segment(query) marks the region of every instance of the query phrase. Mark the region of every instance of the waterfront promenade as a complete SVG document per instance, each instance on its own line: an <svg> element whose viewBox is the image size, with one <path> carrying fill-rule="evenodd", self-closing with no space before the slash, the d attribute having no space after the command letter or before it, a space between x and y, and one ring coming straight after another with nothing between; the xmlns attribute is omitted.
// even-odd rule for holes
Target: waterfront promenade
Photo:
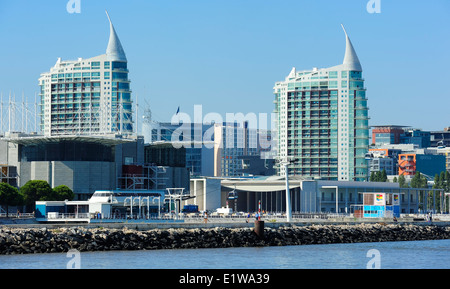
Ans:
<svg viewBox="0 0 450 289"><path fill-rule="evenodd" d="M288 223L280 220L264 220L263 236L256 234L256 220L215 218L210 218L206 223L202 220L192 220L181 222L151 222L143 223L133 219L123 223L100 222L85 224L13 224L0 226L0 254L21 254L66 252L72 249L82 251L139 250L212 248L279 246L319 244L348 243L427 240L450 239L450 222L436 220L432 222L417 221L407 219L396 222L389 222L385 220L326 219L297 220Z"/></svg>
<svg viewBox="0 0 450 289"><path fill-rule="evenodd" d="M122 219L118 220L110 219L92 219L90 223L81 223L67 222L63 221L58 223L40 223L30 216L18 218L0 218L0 227L5 226L13 228L46 228L50 229L54 228L71 227L100 228L106 228L119 229L125 227L131 228L139 230L181 228L189 229L222 227L227 228L254 228L255 216L248 217L243 215L215 216L210 216L205 220L204 216L200 215L187 215L178 219L169 218L141 219ZM427 221L427 215L423 214L405 215L396 222L392 219L386 218L355 218L349 215L327 214L305 214L294 216L290 222L287 222L285 217L281 215L274 215L264 216L260 219L265 222L265 227L273 228L299 226L322 225L341 225L374 224L380 223L387 224L408 224L423 225L437 224L443 226L450 226L450 214L434 214L432 222Z"/></svg>

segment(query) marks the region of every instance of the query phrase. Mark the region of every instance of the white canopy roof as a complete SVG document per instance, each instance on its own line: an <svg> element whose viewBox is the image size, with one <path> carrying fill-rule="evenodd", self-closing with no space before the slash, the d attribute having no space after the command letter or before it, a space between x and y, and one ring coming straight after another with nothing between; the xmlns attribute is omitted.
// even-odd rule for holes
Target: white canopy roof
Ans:
<svg viewBox="0 0 450 289"><path fill-rule="evenodd" d="M266 192L285 191L286 187L285 178L283 177L272 176L267 178L249 179L232 179L222 180L221 185L226 188L240 190L238 191L253 192ZM293 180L289 179L289 185L290 189L298 188L301 184L301 180Z"/></svg>

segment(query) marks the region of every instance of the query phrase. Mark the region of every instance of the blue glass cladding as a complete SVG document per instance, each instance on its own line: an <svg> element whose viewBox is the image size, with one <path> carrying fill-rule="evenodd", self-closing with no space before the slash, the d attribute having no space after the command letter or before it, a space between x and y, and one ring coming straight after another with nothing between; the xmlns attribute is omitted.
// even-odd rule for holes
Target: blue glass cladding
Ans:
<svg viewBox="0 0 450 289"><path fill-rule="evenodd" d="M46 216L46 205L36 205L35 212L35 217L38 218L45 218Z"/></svg>
<svg viewBox="0 0 450 289"><path fill-rule="evenodd" d="M112 80L128 80L128 73L125 73L113 72Z"/></svg>
<svg viewBox="0 0 450 289"><path fill-rule="evenodd" d="M127 62L112 62L112 67L113 71L115 69L127 69Z"/></svg>

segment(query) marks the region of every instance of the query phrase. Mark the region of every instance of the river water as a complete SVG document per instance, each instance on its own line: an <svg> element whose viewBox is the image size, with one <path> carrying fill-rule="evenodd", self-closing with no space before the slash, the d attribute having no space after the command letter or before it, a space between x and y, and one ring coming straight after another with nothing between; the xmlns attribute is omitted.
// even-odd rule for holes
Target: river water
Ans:
<svg viewBox="0 0 450 289"><path fill-rule="evenodd" d="M363 269L370 268L393 269L450 269L450 240L434 240L432 241L412 241L345 244L310 245L277 247L241 248L209 249L188 249L166 250L135 251L83 252L76 255L63 253L0 256L0 269L64 269L77 266L82 269L229 269Z"/></svg>

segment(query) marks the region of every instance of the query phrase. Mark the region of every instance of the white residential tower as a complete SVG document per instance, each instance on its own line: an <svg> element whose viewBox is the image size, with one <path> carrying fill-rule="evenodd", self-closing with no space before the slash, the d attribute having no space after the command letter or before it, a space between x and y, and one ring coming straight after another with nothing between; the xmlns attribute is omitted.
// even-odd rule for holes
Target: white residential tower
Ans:
<svg viewBox="0 0 450 289"><path fill-rule="evenodd" d="M55 65L49 72L43 73L39 79L40 91L40 106L41 130L45 136L70 135L96 135L119 134L127 135L133 133L132 104L130 82L128 75L127 59L123 48L108 14L110 26L110 36L106 54L87 59L81 59L70 61L62 61L60 57Z"/></svg>
<svg viewBox="0 0 450 289"><path fill-rule="evenodd" d="M344 29L346 40L346 47L344 60L342 64L328 68L297 71L294 67L284 81L278 82L274 85L275 103L275 110L277 114L278 146L278 158L283 159L288 157L294 161L289 167L289 174L307 177L317 177L330 180L357 181L367 180L367 167L365 155L368 151L369 140L368 111L366 92L362 75L362 67L349 37ZM284 168L280 166L279 175L285 175Z"/></svg>

